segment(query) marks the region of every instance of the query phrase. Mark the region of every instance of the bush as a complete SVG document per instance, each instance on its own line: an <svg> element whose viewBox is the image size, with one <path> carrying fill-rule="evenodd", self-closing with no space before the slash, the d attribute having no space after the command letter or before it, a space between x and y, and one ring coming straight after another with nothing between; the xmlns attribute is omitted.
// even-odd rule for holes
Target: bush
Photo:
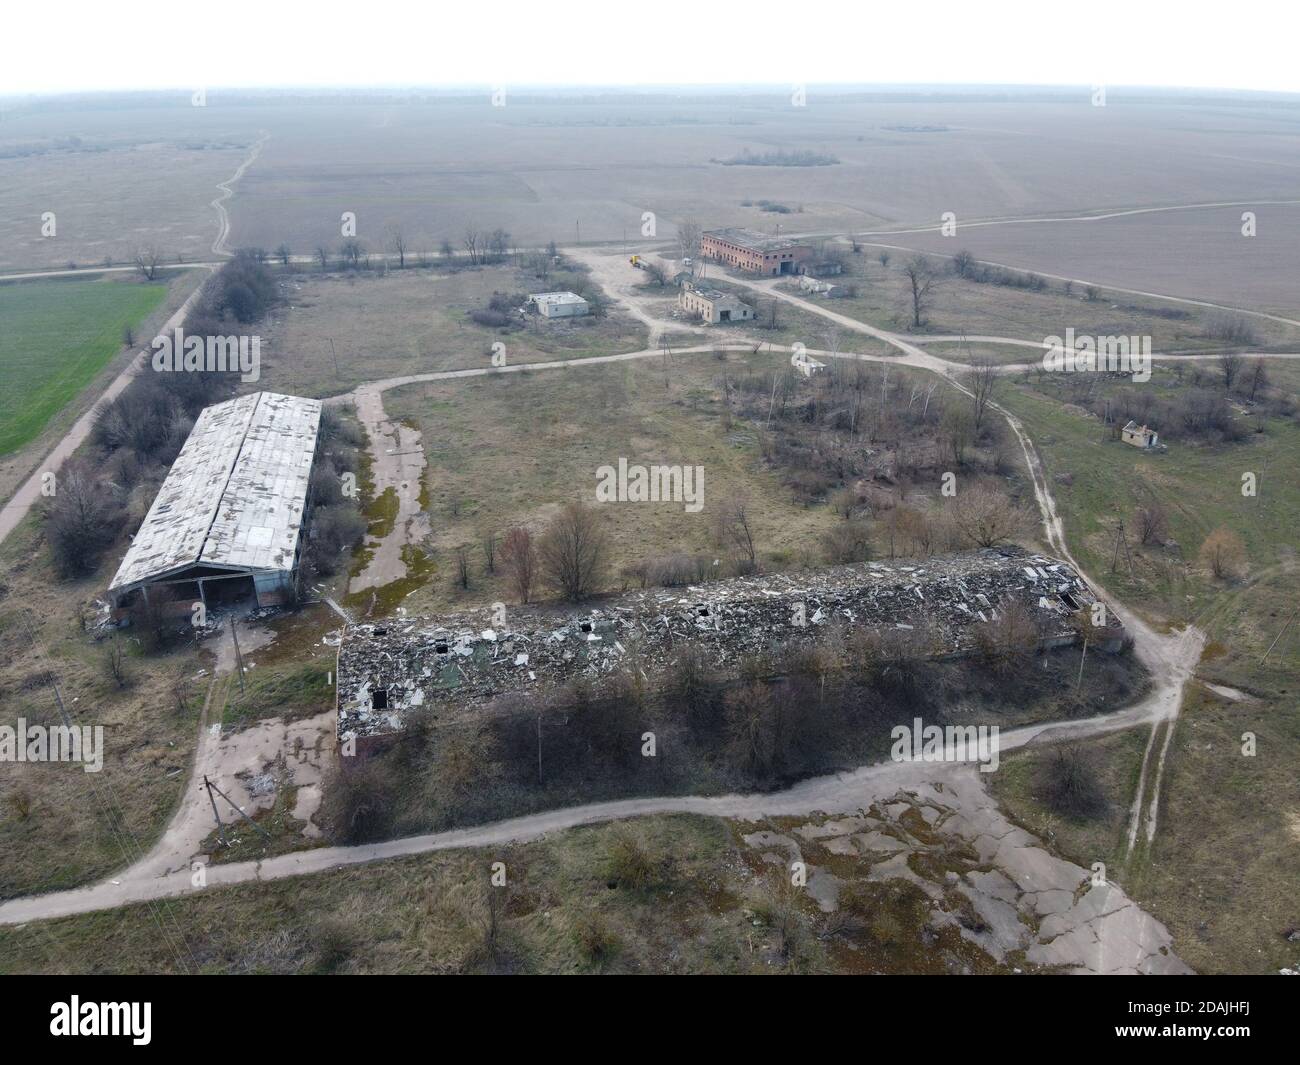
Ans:
<svg viewBox="0 0 1300 1065"><path fill-rule="evenodd" d="M1105 795L1097 779L1095 767L1076 745L1057 747L1041 772L1040 787L1043 799L1050 808L1061 815L1077 819L1094 819L1106 814L1108 804Z"/></svg>

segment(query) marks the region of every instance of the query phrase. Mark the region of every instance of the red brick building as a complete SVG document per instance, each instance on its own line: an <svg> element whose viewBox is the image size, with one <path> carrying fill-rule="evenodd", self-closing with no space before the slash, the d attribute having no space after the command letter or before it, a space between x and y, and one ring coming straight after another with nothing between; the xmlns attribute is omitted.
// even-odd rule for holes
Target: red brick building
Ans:
<svg viewBox="0 0 1300 1065"><path fill-rule="evenodd" d="M813 247L794 240L767 236L740 227L707 231L702 235L700 255L745 272L767 275L797 274L801 272L802 265L813 257Z"/></svg>

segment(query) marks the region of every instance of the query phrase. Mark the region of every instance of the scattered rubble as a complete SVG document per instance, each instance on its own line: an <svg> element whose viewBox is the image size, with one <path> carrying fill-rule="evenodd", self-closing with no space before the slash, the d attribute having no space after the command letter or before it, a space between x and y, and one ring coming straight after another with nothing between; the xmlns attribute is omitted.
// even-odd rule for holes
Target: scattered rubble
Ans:
<svg viewBox="0 0 1300 1065"><path fill-rule="evenodd" d="M509 627L493 628L490 610L428 618L403 617L349 627L341 643L338 663L339 739L358 740L401 732L407 713L427 703L450 709L478 704L506 693L546 689L580 678L598 680L629 668L648 678L666 668L685 645L697 646L723 675L747 658L782 645L824 640L832 629L925 629L939 657L960 656L973 650L979 624L998 620L1000 610L1010 601L1026 606L1037 620L1044 646L1062 646L1078 640L1075 616L1097 600L1070 564L1012 547L913 561L873 562L800 573L738 578L678 589L651 589L608 598L586 608L512 609ZM1103 637L1092 645L1111 650L1118 648L1123 630L1112 617Z"/></svg>

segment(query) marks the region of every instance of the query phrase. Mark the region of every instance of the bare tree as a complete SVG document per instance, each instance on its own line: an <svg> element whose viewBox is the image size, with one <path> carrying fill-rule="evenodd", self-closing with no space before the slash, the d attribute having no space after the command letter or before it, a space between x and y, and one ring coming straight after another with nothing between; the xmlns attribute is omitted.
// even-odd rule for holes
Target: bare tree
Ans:
<svg viewBox="0 0 1300 1065"><path fill-rule="evenodd" d="M1200 559L1216 578L1221 579L1239 576L1246 559L1245 545L1239 536L1226 527L1221 526L1212 532L1203 543L1200 552Z"/></svg>
<svg viewBox="0 0 1300 1065"><path fill-rule="evenodd" d="M364 256L364 246L354 238L350 238L342 244L340 251L340 257L346 266L355 269L359 267Z"/></svg>
<svg viewBox="0 0 1300 1065"><path fill-rule="evenodd" d="M1254 402L1259 388L1267 389L1269 382L1264 358L1256 358L1251 364L1249 379L1249 399Z"/></svg>
<svg viewBox="0 0 1300 1065"><path fill-rule="evenodd" d="M328 270L329 265L329 253L327 248L323 246L318 246L315 255L317 261L322 271Z"/></svg>
<svg viewBox="0 0 1300 1065"><path fill-rule="evenodd" d="M907 260L904 266L904 271L908 281L912 313L912 326L919 329L922 325L930 304L930 298L939 281L939 276L930 261L925 256L917 255Z"/></svg>
<svg viewBox="0 0 1300 1065"><path fill-rule="evenodd" d="M501 560L517 597L521 603L527 604L531 599L537 568L537 553L530 534L523 527L514 527L507 531L500 548Z"/></svg>
<svg viewBox="0 0 1300 1065"><path fill-rule="evenodd" d="M445 261L451 261L454 257L455 253L454 248L450 240L444 238L441 242L439 248L439 253Z"/></svg>
<svg viewBox="0 0 1300 1065"><path fill-rule="evenodd" d="M471 265L478 265L482 252L482 237L478 230L472 226L468 226L462 238L462 244L469 256Z"/></svg>
<svg viewBox="0 0 1300 1065"><path fill-rule="evenodd" d="M490 574L496 574L496 558L498 547L496 533L489 532L483 535L481 541L485 562L486 571Z"/></svg>
<svg viewBox="0 0 1300 1065"><path fill-rule="evenodd" d="M878 254L878 259L882 267L883 268L887 269L892 256L889 251L883 250Z"/></svg>
<svg viewBox="0 0 1300 1065"><path fill-rule="evenodd" d="M723 501L714 517L714 533L716 541L721 545L737 551L751 572L757 567L755 542L746 500L740 497L733 497Z"/></svg>
<svg viewBox="0 0 1300 1065"><path fill-rule="evenodd" d="M969 277L973 270L975 263L975 256L967 249L961 249L953 256L952 263L954 271L959 277L965 278Z"/></svg>
<svg viewBox="0 0 1300 1065"><path fill-rule="evenodd" d="M596 591L603 576L607 562L607 539L593 508L577 503L570 503L551 521L541 539L538 552L543 572L555 590L573 602L581 601Z"/></svg>
<svg viewBox="0 0 1300 1065"><path fill-rule="evenodd" d="M107 671L118 689L126 688L128 678L125 666L125 651L123 643L114 635L108 642L105 662Z"/></svg>
<svg viewBox="0 0 1300 1065"><path fill-rule="evenodd" d="M1245 364L1243 356L1237 353L1228 352L1220 355L1218 361L1223 380L1225 391L1231 392Z"/></svg>
<svg viewBox="0 0 1300 1065"><path fill-rule="evenodd" d="M469 545L460 545L455 549L456 569L456 582L462 590L468 590L470 586Z"/></svg>
<svg viewBox="0 0 1300 1065"><path fill-rule="evenodd" d="M153 281L157 277L162 259L162 255L154 245L137 248L133 257L133 263L146 281Z"/></svg>
<svg viewBox="0 0 1300 1065"><path fill-rule="evenodd" d="M680 257L693 259L699 257L702 235L702 227L696 218L687 218L677 225L677 239Z"/></svg>
<svg viewBox="0 0 1300 1065"><path fill-rule="evenodd" d="M507 256L510 245L510 235L508 231L498 228L485 238L487 251L493 261L503 261Z"/></svg>
<svg viewBox="0 0 1300 1065"><path fill-rule="evenodd" d="M407 245L403 234L400 228L395 228L391 231L390 238L390 246L398 258L399 269L404 269L407 249Z"/></svg>
<svg viewBox="0 0 1300 1065"><path fill-rule="evenodd" d="M1164 542L1168 534L1168 521L1166 509L1159 501L1154 500L1136 509L1135 514L1135 525L1141 544L1145 546Z"/></svg>
<svg viewBox="0 0 1300 1065"><path fill-rule="evenodd" d="M993 397L998 376L996 367L990 360L975 360L967 377L972 399L972 411L974 431L977 439L980 434L988 407Z"/></svg>
<svg viewBox="0 0 1300 1065"><path fill-rule="evenodd" d="M291 250L287 244L283 243L276 249L276 255L283 266L289 266L291 258Z"/></svg>
<svg viewBox="0 0 1300 1065"><path fill-rule="evenodd" d="M1024 516L1007 495L985 485L974 485L960 490L950 504L950 513L956 528L974 544L980 547L990 547L1012 536L1024 526Z"/></svg>
<svg viewBox="0 0 1300 1065"><path fill-rule="evenodd" d="M94 571L102 553L117 535L125 515L112 489L95 475L89 466L77 459L66 464L57 474L54 495L47 506L45 531L58 571L67 576L81 576Z"/></svg>

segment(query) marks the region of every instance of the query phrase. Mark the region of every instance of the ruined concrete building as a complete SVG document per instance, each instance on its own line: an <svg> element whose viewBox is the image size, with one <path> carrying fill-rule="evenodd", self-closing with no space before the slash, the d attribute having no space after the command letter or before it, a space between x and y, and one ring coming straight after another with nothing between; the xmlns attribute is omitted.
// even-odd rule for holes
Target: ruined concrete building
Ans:
<svg viewBox="0 0 1300 1065"><path fill-rule="evenodd" d="M727 579L687 588L654 588L605 599L589 607L562 609L511 609L508 627L493 628L489 610L431 618L399 618L349 628L340 646L338 660L338 733L342 745L351 740L362 755L403 730L409 712L428 705L438 717L474 707L503 694L542 692L581 677L596 681L630 667L652 676L668 665L685 646L695 645L723 677L734 673L744 658L779 646L824 638L839 626L838 640L853 629L926 629L933 637L937 656L960 656L976 648L977 625L996 620L1009 603L1021 603L1035 617L1043 646L1062 646L1078 640L1077 614L1091 609L1097 598L1069 564L1015 548L1004 548L916 561L871 562L802 573ZM1107 613L1107 626L1090 645L1114 651L1121 645L1122 629Z"/></svg>

